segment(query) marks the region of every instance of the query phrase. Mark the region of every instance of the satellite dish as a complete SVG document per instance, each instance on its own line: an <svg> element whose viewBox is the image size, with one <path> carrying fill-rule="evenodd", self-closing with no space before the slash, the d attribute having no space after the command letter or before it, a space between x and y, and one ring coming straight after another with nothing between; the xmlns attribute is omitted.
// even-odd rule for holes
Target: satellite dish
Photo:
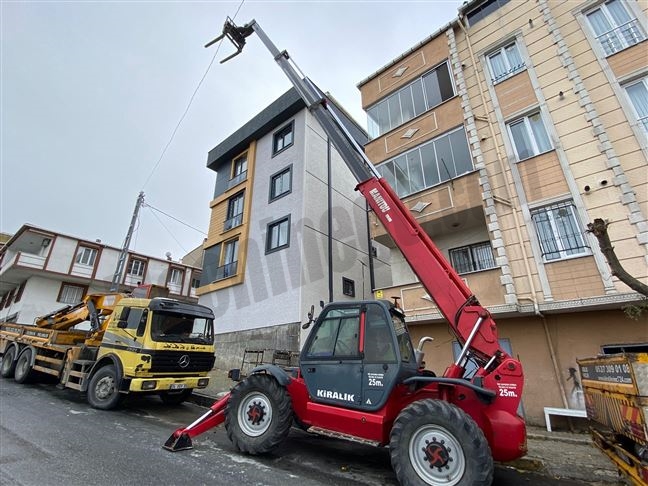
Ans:
<svg viewBox="0 0 648 486"><path fill-rule="evenodd" d="M167 260L171 260L172 254L172 253L168 251L168 252L165 253L165 255L167 259Z"/></svg>

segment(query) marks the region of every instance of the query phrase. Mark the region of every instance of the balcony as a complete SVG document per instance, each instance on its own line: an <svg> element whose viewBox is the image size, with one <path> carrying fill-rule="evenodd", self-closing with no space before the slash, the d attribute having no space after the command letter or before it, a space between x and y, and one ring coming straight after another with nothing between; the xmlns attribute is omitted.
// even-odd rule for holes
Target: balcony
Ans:
<svg viewBox="0 0 648 486"><path fill-rule="evenodd" d="M7 271L10 267L17 266L25 267L33 269L43 270L45 267L46 256L43 256L31 253L23 252L15 252L7 251L0 267L0 275Z"/></svg>
<svg viewBox="0 0 648 486"><path fill-rule="evenodd" d="M606 56L610 56L615 53L639 43L646 39L646 37L637 19L634 19L612 30L611 30L596 37L601 45Z"/></svg>
<svg viewBox="0 0 648 486"><path fill-rule="evenodd" d="M406 197L403 201L423 228L433 239L438 236L450 234L467 227L480 226L485 226L485 221L482 204L481 189L479 185L479 176L476 171L448 182ZM370 221L372 237L381 244L393 248L394 244L375 214L370 212Z"/></svg>
<svg viewBox="0 0 648 486"><path fill-rule="evenodd" d="M234 262L221 266L216 269L216 273L215 280L216 281L228 278L236 275L237 271L238 261L234 261Z"/></svg>
<svg viewBox="0 0 648 486"><path fill-rule="evenodd" d="M228 190L234 187L247 179L247 171L243 171L228 181L228 187L227 185Z"/></svg>
<svg viewBox="0 0 648 486"><path fill-rule="evenodd" d="M432 298L418 281L412 283L375 290L375 298L389 299L399 296L401 305L407 317L413 319L420 318L441 319L441 315ZM499 267L465 275L462 280L467 284L483 306L505 305L504 288L499 281L501 274Z"/></svg>
<svg viewBox="0 0 648 486"><path fill-rule="evenodd" d="M243 213L240 213L226 220L224 224L224 230L222 231L227 231L233 228L237 227L241 225L243 221Z"/></svg>

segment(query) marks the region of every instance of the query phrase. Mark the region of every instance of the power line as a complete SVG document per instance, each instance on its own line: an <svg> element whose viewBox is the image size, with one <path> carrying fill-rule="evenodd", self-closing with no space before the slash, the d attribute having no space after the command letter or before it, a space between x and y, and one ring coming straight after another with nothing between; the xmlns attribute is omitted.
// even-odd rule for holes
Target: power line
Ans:
<svg viewBox="0 0 648 486"><path fill-rule="evenodd" d="M155 212L153 212L154 217L156 218L161 225L169 234L175 241L178 245L185 253L189 253L178 240L174 235L164 224Z"/></svg>
<svg viewBox="0 0 648 486"><path fill-rule="evenodd" d="M197 93L210 70L224 40L223 38L218 45L215 52L208 65L203 75L197 85L184 111L176 125L168 141L164 147L160 156L149 174L142 187L141 190L145 190L144 189L160 164L169 147L174 139L179 128L186 116L195 98ZM242 0L239 5L233 17L231 18L235 19L245 1L246 0Z"/></svg>
<svg viewBox="0 0 648 486"><path fill-rule="evenodd" d="M147 203L144 203L144 206L147 207L151 208L153 210L165 215L166 216L202 234L206 236L207 236L207 233L190 225L175 217L159 209L154 207Z"/></svg>

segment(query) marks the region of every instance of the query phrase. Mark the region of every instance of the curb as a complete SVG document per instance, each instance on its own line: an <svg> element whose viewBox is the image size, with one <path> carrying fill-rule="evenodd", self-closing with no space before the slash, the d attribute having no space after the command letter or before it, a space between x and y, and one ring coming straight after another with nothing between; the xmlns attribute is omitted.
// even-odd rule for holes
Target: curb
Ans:
<svg viewBox="0 0 648 486"><path fill-rule="evenodd" d="M210 408L214 403L228 392L219 392L216 397L211 396L207 395L194 391L187 399L186 401L190 402L203 407Z"/></svg>

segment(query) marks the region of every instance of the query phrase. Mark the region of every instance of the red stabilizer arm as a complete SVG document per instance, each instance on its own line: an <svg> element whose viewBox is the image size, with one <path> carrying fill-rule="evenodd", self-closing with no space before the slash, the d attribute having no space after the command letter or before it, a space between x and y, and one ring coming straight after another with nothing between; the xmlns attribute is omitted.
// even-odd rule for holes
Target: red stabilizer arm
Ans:
<svg viewBox="0 0 648 486"><path fill-rule="evenodd" d="M164 444L163 448L174 452L193 448L191 438L201 434L221 424L225 421L225 408L229 400L230 395L229 393L214 403L207 412L192 423L186 427L177 429Z"/></svg>

